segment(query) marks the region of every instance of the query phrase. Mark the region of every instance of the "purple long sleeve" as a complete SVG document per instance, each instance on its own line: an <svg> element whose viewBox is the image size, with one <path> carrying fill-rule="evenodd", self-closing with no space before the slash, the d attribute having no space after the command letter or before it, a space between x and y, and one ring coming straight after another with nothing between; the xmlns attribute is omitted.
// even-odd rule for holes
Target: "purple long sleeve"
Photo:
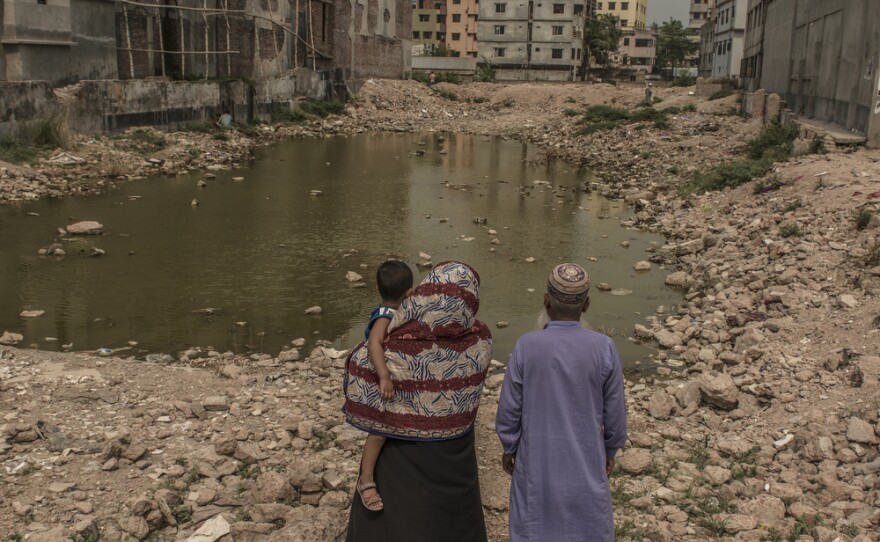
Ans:
<svg viewBox="0 0 880 542"><path fill-rule="evenodd" d="M511 486L510 519L510 542L583 542L588 532L590 542L614 542L614 533L610 488L605 472L606 459L626 443L626 420L622 366L612 340L606 336L582 328L578 322L552 321L544 330L530 333L520 338L509 361L497 412L496 428L505 453L517 453Z"/></svg>
<svg viewBox="0 0 880 542"><path fill-rule="evenodd" d="M627 439L626 420L626 408L624 394L623 374L621 362L616 348L610 340L607 356L607 361L610 371L603 384L603 421L606 457L614 457L617 451L625 445Z"/></svg>
<svg viewBox="0 0 880 542"><path fill-rule="evenodd" d="M519 445L522 428L522 363L519 345L517 345L510 357L506 370L505 377L500 397L496 419L496 428L504 453L515 453Z"/></svg>

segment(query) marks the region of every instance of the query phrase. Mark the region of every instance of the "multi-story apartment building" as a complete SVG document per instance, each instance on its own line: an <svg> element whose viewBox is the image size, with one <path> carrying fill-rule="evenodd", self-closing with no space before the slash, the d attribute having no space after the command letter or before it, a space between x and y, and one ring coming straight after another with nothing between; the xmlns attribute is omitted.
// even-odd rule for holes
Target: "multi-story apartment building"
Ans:
<svg viewBox="0 0 880 542"><path fill-rule="evenodd" d="M713 64L715 48L714 36L715 26L715 15L713 8L707 20L700 29L699 37L700 41L698 68L698 75L701 77L712 77L713 73Z"/></svg>
<svg viewBox="0 0 880 542"><path fill-rule="evenodd" d="M743 57L744 37L747 12L747 0L718 0L715 11L714 46L714 52L712 64L712 77L739 78L740 66Z"/></svg>
<svg viewBox="0 0 880 542"><path fill-rule="evenodd" d="M581 64L584 18L587 13L592 13L592 3L588 0L483 0L480 4L477 38L480 57L488 59L500 74L499 78L536 78L562 80L573 78Z"/></svg>
<svg viewBox="0 0 880 542"><path fill-rule="evenodd" d="M613 60L624 66L637 71L646 72L651 72L656 62L656 35L653 31L646 29L634 29L625 33L621 40L620 47Z"/></svg>
<svg viewBox="0 0 880 542"><path fill-rule="evenodd" d="M709 18L717 0L690 0L689 23L688 27L694 34L698 36L701 28Z"/></svg>
<svg viewBox="0 0 880 542"><path fill-rule="evenodd" d="M458 51L460 57L471 57L476 58L478 55L477 30L479 15L479 0L446 0L446 17L445 44L448 49Z"/></svg>
<svg viewBox="0 0 880 542"><path fill-rule="evenodd" d="M629 0L625 1L615 0L601 0L597 2L596 11L597 15L607 14L611 14L619 20L620 27L624 29L642 29L646 28L648 0Z"/></svg>
<svg viewBox="0 0 880 542"><path fill-rule="evenodd" d="M445 31L446 19L445 0L412 0L412 23L412 43L415 50L431 50L445 43L446 38Z"/></svg>
<svg viewBox="0 0 880 542"><path fill-rule="evenodd" d="M756 90L758 82L761 78L764 50L764 31L767 8L771 0L749 0L744 43L743 60L740 69L740 76L745 89L750 92Z"/></svg>

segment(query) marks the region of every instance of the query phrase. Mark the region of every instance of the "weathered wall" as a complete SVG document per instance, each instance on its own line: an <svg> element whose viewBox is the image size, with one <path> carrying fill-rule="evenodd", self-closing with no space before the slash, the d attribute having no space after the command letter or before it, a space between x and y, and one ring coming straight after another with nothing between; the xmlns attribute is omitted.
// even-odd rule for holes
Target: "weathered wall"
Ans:
<svg viewBox="0 0 880 542"><path fill-rule="evenodd" d="M72 6L70 0L47 0L45 4L15 0L4 0L0 16L3 24L0 33L3 45L0 49L0 80L45 80L57 85L63 85L84 78L116 78L115 44L113 20L114 4L100 0L76 0Z"/></svg>
<svg viewBox="0 0 880 542"><path fill-rule="evenodd" d="M335 5L333 39L333 56L335 68L342 71L346 80L357 80L371 77L382 78L403 78L411 72L412 22L412 6L410 0L339 0Z"/></svg>
<svg viewBox="0 0 880 542"><path fill-rule="evenodd" d="M57 107L57 101L50 85L45 82L28 82L22 83L0 82L0 137L14 137L18 135L20 130L26 127L30 122L47 115Z"/></svg>
<svg viewBox="0 0 880 542"><path fill-rule="evenodd" d="M187 123L214 122L224 112L230 112L237 122L248 122L256 118L267 119L275 108L292 106L297 97L303 95L319 99L326 98L329 90L329 81L319 73L300 68L295 74L262 79L254 82L236 81L172 81L166 78L155 78L143 80L116 80L84 81L65 90L69 124L74 131L91 134L114 133L136 126L150 126L165 130ZM0 136L15 136L29 123L45 117L61 105L48 82L0 82Z"/></svg>
<svg viewBox="0 0 880 542"><path fill-rule="evenodd" d="M878 88L878 53L880 49L880 28L876 23L880 18L880 3L875 0L824 0L820 2L809 2L805 0L776 0L768 3L764 33L764 54L760 86L769 92L779 93L796 114L840 125L846 129L865 134L880 121L873 109ZM880 144L880 132L875 139L869 138L869 143Z"/></svg>

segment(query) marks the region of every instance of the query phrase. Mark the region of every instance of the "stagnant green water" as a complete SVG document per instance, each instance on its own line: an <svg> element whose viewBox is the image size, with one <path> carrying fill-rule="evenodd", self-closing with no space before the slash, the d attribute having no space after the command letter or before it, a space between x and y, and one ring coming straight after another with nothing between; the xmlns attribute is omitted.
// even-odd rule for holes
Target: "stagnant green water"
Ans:
<svg viewBox="0 0 880 542"><path fill-rule="evenodd" d="M483 277L480 317L494 329L496 359L506 360L518 336L534 328L548 271L557 263L574 260L586 266L594 282L633 292L621 297L593 290L590 325L613 336L628 367L650 355L649 347L629 342L632 328L659 305L678 303L680 296L663 285L664 270L634 273L632 263L647 258L645 248L663 238L623 228L618 223L632 214L626 206L583 191L590 176L563 164L538 166L527 163L538 154L527 144L463 135L413 134L370 134L356 137L289 141L260 151L255 161L244 169L218 172L205 189L196 186L204 173L131 182L103 196L42 201L0 208L0 329L23 333L25 344L56 351L66 344L74 351L133 346L119 355L175 352L195 346L276 354L293 339L304 336L310 345L319 339L334 341L336 348L348 348L360 340L368 315L378 301L374 280L375 267L389 256L400 256L414 265L421 250L431 255L435 263L451 258L471 263ZM104 224L104 235L63 240L66 258L40 257L37 249L53 242L58 228L77 220L95 220ZM352 288L344 277L349 270L365 276L367 288ZM23 309L45 310L43 317L25 319L18 316ZM306 316L303 311L314 304L323 307L321 316ZM104 257L87 257L91 245L107 251ZM510 322L507 328L495 329L498 321ZM474 223L474 217L486 217L486 224Z"/></svg>

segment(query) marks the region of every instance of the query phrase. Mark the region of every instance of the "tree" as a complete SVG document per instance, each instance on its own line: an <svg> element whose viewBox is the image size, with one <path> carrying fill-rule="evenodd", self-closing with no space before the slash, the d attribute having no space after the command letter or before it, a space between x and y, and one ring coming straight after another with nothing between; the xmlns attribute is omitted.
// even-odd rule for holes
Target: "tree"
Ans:
<svg viewBox="0 0 880 542"><path fill-rule="evenodd" d="M622 32L617 23L617 18L609 14L603 14L596 17L588 17L585 22L583 37L583 52L581 64L582 80L585 80L592 58L597 64L607 67L610 61L610 55L618 50Z"/></svg>
<svg viewBox="0 0 880 542"><path fill-rule="evenodd" d="M699 48L699 44L693 41L689 30L685 28L682 22L671 18L669 21L662 23L657 32L657 64L661 67L672 66L674 76L676 66L683 63L688 56L696 52Z"/></svg>

